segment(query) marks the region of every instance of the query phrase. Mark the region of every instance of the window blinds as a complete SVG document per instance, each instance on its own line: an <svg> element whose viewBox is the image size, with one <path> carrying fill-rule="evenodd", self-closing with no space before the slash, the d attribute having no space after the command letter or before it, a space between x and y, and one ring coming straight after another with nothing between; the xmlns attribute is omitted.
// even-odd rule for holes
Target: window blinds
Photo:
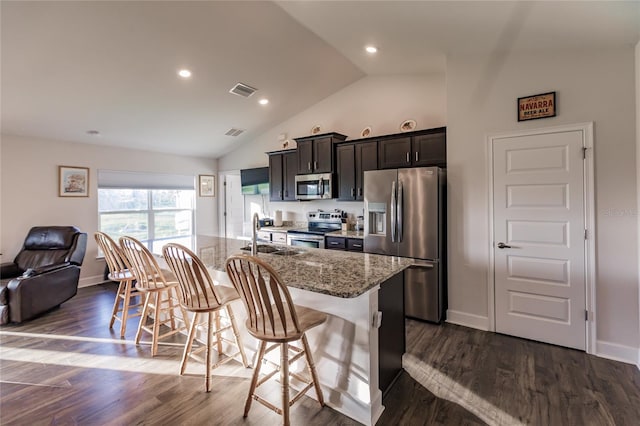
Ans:
<svg viewBox="0 0 640 426"><path fill-rule="evenodd" d="M98 170L98 188L116 188L139 189L195 189L195 176L191 175L183 175L156 173L139 172L106 170Z"/></svg>

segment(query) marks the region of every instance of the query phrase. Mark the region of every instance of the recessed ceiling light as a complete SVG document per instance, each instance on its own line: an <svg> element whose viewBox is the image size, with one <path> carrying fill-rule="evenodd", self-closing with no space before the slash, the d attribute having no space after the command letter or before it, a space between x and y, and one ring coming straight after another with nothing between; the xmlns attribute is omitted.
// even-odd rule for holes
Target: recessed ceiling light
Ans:
<svg viewBox="0 0 640 426"><path fill-rule="evenodd" d="M376 53L378 49L374 46L366 46L365 48L366 52L371 54Z"/></svg>
<svg viewBox="0 0 640 426"><path fill-rule="evenodd" d="M263 105L267 105L269 102L269 100L265 98L263 98L258 101L259 103L259 104Z"/></svg>
<svg viewBox="0 0 640 426"><path fill-rule="evenodd" d="M190 70L186 69L182 69L178 71L178 75L182 78L190 78L192 74Z"/></svg>
<svg viewBox="0 0 640 426"><path fill-rule="evenodd" d="M101 133L97 130L90 130L86 131L87 134L93 136L99 136L100 134Z"/></svg>

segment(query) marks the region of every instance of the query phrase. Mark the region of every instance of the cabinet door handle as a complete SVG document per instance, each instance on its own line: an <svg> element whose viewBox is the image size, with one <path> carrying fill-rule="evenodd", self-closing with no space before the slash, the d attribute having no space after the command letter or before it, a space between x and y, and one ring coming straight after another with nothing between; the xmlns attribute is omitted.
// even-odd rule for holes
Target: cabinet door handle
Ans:
<svg viewBox="0 0 640 426"><path fill-rule="evenodd" d="M355 188L351 188L351 196L355 196Z"/></svg>
<svg viewBox="0 0 640 426"><path fill-rule="evenodd" d="M308 162L308 170L312 170L311 166L311 162Z"/></svg>
<svg viewBox="0 0 640 426"><path fill-rule="evenodd" d="M330 245L337 245L340 243L336 242L330 242Z"/></svg>
<svg viewBox="0 0 640 426"><path fill-rule="evenodd" d="M288 190L285 190L285 197L288 197Z"/></svg>
<svg viewBox="0 0 640 426"><path fill-rule="evenodd" d="M362 196L363 194L363 190L360 186L360 188L358 188L358 196Z"/></svg>
<svg viewBox="0 0 640 426"><path fill-rule="evenodd" d="M314 170L317 170L317 161L314 161Z"/></svg>
<svg viewBox="0 0 640 426"><path fill-rule="evenodd" d="M282 191L278 191L278 197L281 198L282 198Z"/></svg>
<svg viewBox="0 0 640 426"><path fill-rule="evenodd" d="M419 154L417 150L415 153L415 162L418 162L419 156Z"/></svg>
<svg viewBox="0 0 640 426"><path fill-rule="evenodd" d="M410 163L410 154L408 151L406 154L406 162L409 163Z"/></svg>
<svg viewBox="0 0 640 426"><path fill-rule="evenodd" d="M360 244L352 244L353 247L358 248L362 248L362 245Z"/></svg>

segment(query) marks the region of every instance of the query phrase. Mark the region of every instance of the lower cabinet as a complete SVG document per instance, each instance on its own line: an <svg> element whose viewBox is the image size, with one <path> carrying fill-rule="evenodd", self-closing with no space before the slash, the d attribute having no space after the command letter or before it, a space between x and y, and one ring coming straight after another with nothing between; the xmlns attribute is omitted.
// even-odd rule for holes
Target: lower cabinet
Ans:
<svg viewBox="0 0 640 426"><path fill-rule="evenodd" d="M363 240L359 238L336 237L332 236L325 236L325 249L340 250L352 251L363 252Z"/></svg>

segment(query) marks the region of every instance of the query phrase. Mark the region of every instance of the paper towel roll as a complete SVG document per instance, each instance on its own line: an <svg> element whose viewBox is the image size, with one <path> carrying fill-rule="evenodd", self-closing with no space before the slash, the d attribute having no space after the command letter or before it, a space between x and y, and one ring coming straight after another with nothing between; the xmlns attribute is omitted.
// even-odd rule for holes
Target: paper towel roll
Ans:
<svg viewBox="0 0 640 426"><path fill-rule="evenodd" d="M278 210L276 210L275 213L274 222L274 226L278 226L276 227L282 226L282 211Z"/></svg>

